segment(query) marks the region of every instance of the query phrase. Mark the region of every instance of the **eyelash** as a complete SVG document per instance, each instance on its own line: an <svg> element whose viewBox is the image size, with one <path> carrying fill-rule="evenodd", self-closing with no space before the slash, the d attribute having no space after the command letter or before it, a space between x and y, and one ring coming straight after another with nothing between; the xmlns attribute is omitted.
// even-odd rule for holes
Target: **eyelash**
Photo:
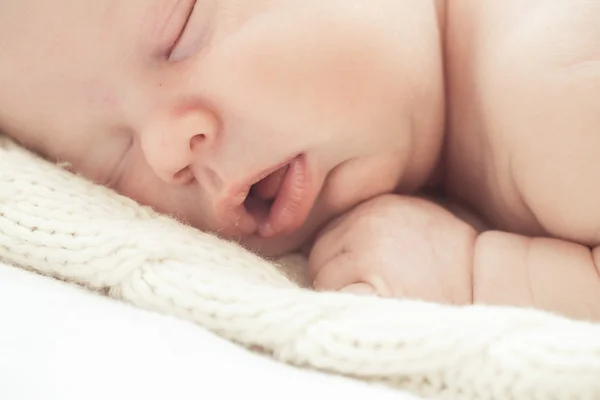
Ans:
<svg viewBox="0 0 600 400"><path fill-rule="evenodd" d="M197 0L193 0L189 6L188 11L181 28L169 47L165 58L170 61L173 51L174 52L180 42L186 31L191 18L194 12L196 6Z"/></svg>

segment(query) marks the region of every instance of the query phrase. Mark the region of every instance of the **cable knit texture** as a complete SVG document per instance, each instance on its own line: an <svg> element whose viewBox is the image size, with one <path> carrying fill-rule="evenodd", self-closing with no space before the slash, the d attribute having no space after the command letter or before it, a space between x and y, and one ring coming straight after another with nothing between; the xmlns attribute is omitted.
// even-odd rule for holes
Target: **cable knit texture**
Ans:
<svg viewBox="0 0 600 400"><path fill-rule="evenodd" d="M0 259L13 265L84 286L143 308L185 318L252 349L259 349L284 362L405 389L427 398L444 399L600 399L600 325L574 321L532 310L477 306L461 308L407 301L361 297L338 293L316 293L303 288L274 262L266 261L237 245L188 227L51 164L21 148L5 137L0 136Z"/></svg>

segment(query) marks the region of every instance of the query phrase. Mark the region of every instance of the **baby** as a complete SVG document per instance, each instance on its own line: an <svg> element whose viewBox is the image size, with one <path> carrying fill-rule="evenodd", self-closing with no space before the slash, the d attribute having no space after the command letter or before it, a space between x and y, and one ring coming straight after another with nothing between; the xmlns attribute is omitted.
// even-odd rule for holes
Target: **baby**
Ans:
<svg viewBox="0 0 600 400"><path fill-rule="evenodd" d="M506 0L488 1L401 0L0 0L0 129L51 160L69 163L73 171L196 227L239 242L268 257L303 249L309 256L309 272L318 290L339 290L463 305L477 303L534 307L576 318L600 321L600 185L600 46L600 2L585 0Z"/></svg>

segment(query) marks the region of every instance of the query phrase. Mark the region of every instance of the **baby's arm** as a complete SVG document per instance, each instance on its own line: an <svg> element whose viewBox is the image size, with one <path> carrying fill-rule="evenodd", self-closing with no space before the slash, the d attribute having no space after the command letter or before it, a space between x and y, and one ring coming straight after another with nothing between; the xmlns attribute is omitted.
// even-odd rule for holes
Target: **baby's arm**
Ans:
<svg viewBox="0 0 600 400"><path fill-rule="evenodd" d="M531 238L503 232L490 231L477 236L473 261L473 287L474 303L515 306L533 307L557 313L574 318L600 320L600 248L590 249L584 246L561 240L544 238Z"/></svg>
<svg viewBox="0 0 600 400"><path fill-rule="evenodd" d="M392 195L384 195L366 202L331 223L319 236L310 254L309 261L309 274L316 289L334 291L373 292L379 296L410 298L442 303L463 304L472 304L471 266L477 231L470 225L436 203L421 198Z"/></svg>
<svg viewBox="0 0 600 400"><path fill-rule="evenodd" d="M600 320L600 274L597 266L600 262L600 247L591 251L586 247L557 239L531 238L502 232L490 231L479 233L478 222L465 213L446 204L446 208L425 199L392 195L385 195L362 204L329 225L316 241L309 258L309 272L317 289L334 291L373 292L381 296L410 298L443 303L533 307L575 318Z"/></svg>

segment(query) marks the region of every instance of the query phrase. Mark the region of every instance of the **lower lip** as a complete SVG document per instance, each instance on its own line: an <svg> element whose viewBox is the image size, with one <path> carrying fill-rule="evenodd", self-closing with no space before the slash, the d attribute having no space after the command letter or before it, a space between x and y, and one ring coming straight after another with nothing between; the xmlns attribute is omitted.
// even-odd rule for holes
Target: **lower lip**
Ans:
<svg viewBox="0 0 600 400"><path fill-rule="evenodd" d="M288 171L281 186L265 222L259 228L258 234L262 237L267 238L279 235L290 233L300 228L306 221L314 203L316 196L315 191L311 182L308 166L304 155L300 155L290 162Z"/></svg>

